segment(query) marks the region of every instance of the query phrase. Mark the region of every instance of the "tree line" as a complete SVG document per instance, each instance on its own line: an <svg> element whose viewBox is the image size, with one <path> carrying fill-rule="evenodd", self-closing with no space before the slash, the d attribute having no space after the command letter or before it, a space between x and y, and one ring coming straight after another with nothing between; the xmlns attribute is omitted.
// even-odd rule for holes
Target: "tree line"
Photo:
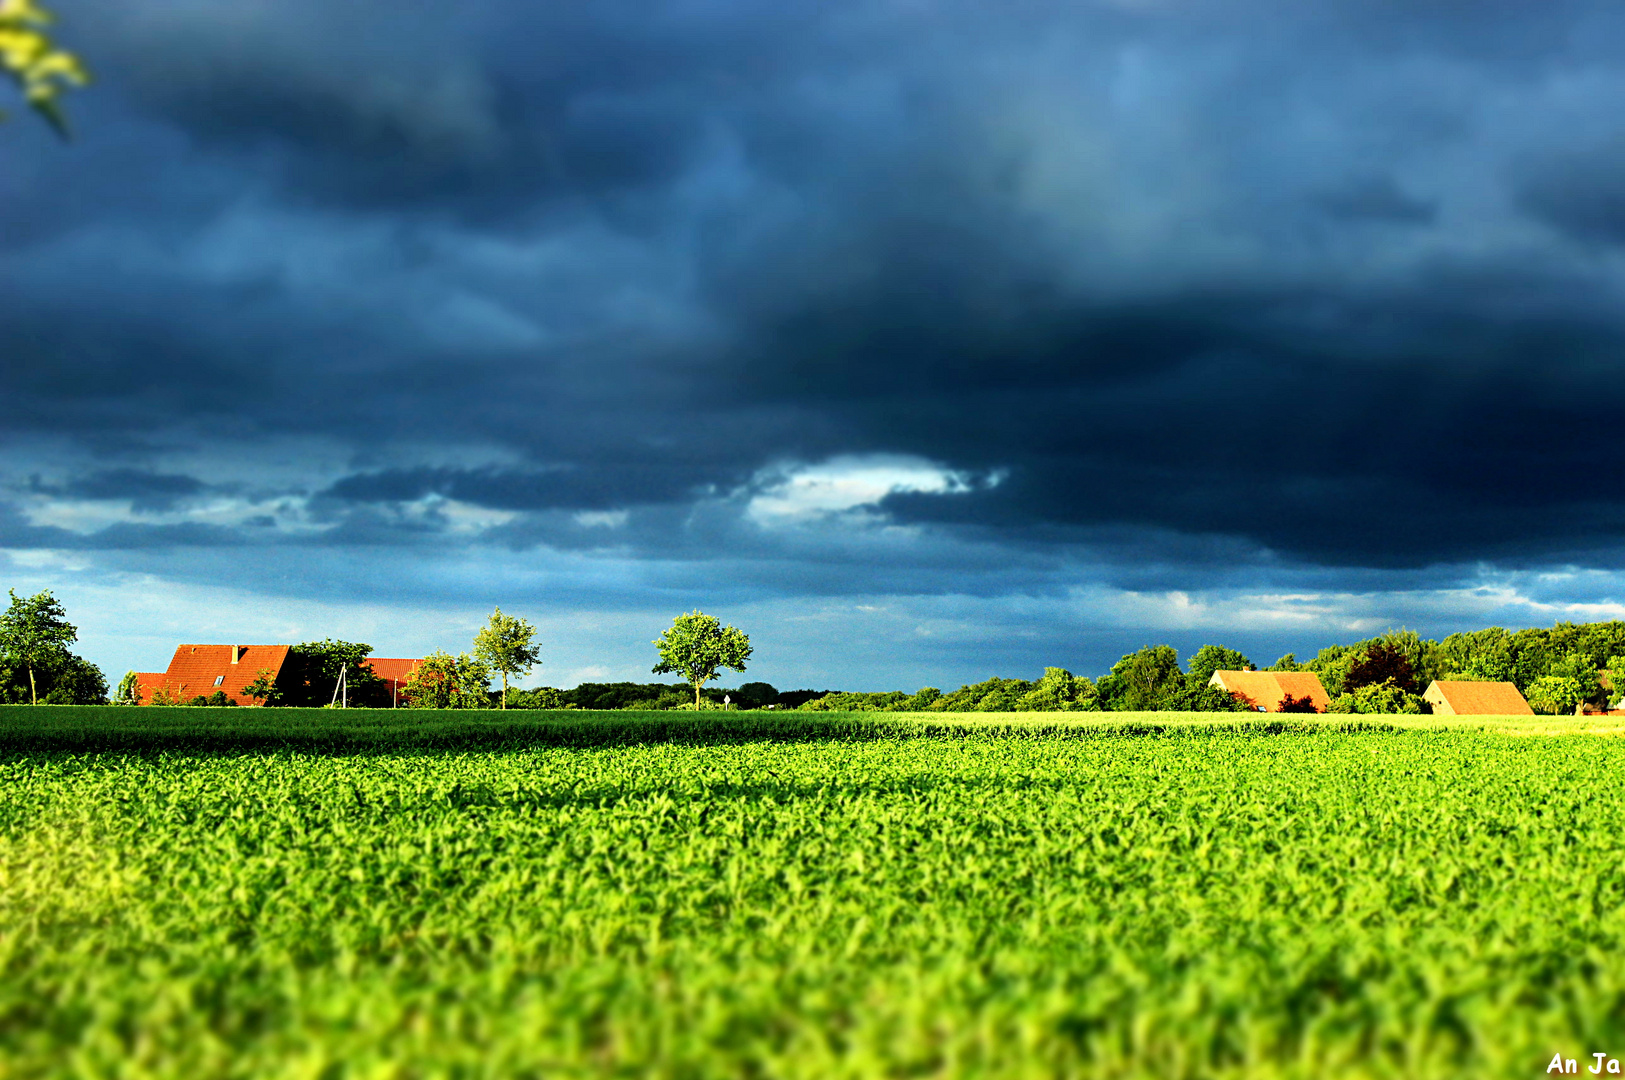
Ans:
<svg viewBox="0 0 1625 1080"><path fill-rule="evenodd" d="M947 692L931 686L908 692L780 691L766 682L747 682L735 689L710 686L726 670L744 672L753 650L747 634L697 610L680 616L654 643L658 658L652 673L681 675L683 683L583 683L571 689L514 687L510 683L542 663L534 626L497 608L463 653L435 652L424 658L398 689L375 675L364 663L374 650L370 644L327 639L294 645L280 673L262 671L244 693L262 705L318 707L339 701L351 707L581 709L798 709L812 711L1248 711L1254 704L1209 684L1213 671L1250 669L1255 665L1240 650L1205 644L1183 662L1172 645L1152 645L1125 656L1096 680L1051 666L1036 680L994 677ZM1578 707L1604 708L1618 704L1625 681L1625 622L1612 621L1515 630L1493 627L1432 640L1403 628L1352 643L1328 645L1306 662L1289 653L1261 670L1315 672L1331 699L1331 711L1342 713L1419 713L1428 709L1420 694L1432 680L1511 681L1540 713L1571 713ZM79 638L62 605L49 590L24 598L11 591L9 608L0 616L0 703L99 704L110 701L108 683L100 670L71 649ZM230 705L224 692L180 698L160 688L146 704ZM111 696L113 703L138 703L140 690L131 671Z"/></svg>
<svg viewBox="0 0 1625 1080"><path fill-rule="evenodd" d="M1615 621L1512 630L1499 627L1453 634L1440 641L1423 638L1413 630L1399 629L1349 644L1332 644L1304 663L1289 653L1261 670L1315 672L1330 697L1329 711L1337 713L1419 714L1430 710L1421 693L1434 680L1512 682L1539 713L1567 714L1582 706L1605 708L1619 705L1625 681L1625 622ZM1240 651L1217 645L1203 645L1183 667L1173 646L1155 644L1126 655L1097 681L1052 666L1037 680L991 678L947 694L930 687L906 693L825 693L798 706L808 710L873 711L1248 711L1254 704L1208 684L1214 671L1251 669L1254 663ZM1291 702L1288 706L1309 712L1305 702Z"/></svg>

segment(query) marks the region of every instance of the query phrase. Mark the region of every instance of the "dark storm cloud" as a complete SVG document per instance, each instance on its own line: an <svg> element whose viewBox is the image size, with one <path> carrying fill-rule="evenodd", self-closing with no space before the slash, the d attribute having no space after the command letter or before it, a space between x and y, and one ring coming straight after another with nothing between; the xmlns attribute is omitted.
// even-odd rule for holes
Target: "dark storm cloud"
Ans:
<svg viewBox="0 0 1625 1080"><path fill-rule="evenodd" d="M1620 136L1605 145L1558 153L1546 159L1522 161L1517 191L1519 203L1527 213L1584 244L1618 245L1625 242L1625 136Z"/></svg>
<svg viewBox="0 0 1625 1080"><path fill-rule="evenodd" d="M570 468L539 472L493 468L471 469L425 468L410 470L388 470L343 477L321 494L326 497L351 502L403 502L436 495L498 509L529 510L550 509L611 510L632 505L673 502L695 497L706 484L721 478L715 470L699 471L680 463L638 462L615 468Z"/></svg>
<svg viewBox="0 0 1625 1080"><path fill-rule="evenodd" d="M1399 188L1391 176L1360 178L1322 196L1320 202L1327 213L1336 218L1373 220L1415 225L1432 224L1437 217L1438 203L1413 197Z"/></svg>
<svg viewBox="0 0 1625 1080"><path fill-rule="evenodd" d="M1523 565L1562 556L1615 565L1625 479L1611 424L1625 403L1625 324L1615 271L1594 253L1625 238L1625 155L1609 89L1625 88L1620 15L1604 4L1323 4L525 5L86 5L105 18L76 25L108 80L79 107L85 144L12 182L0 305L0 413L12 433L228 448L250 469L263 440L294 433L345 445L350 459L313 486L321 539L269 532L265 543L363 545L461 536L442 512L402 509L432 497L520 515L489 539L574 549L596 534L549 513L643 508L619 538L638 559L751 553L769 578L837 590L818 553L868 586L831 528L811 547L781 549L699 529L697 503L748 489L765 468L850 454L903 454L1004 482L949 494L892 493L884 512L1038 562L1119 529L1179 538L1143 577L1171 587L1228 563L1262 575L1267 553L1348 573L1488 559ZM199 492L184 476L106 460L54 492L166 509ZM980 590L964 546L879 560L908 589ZM131 524L98 536L193 541ZM505 463L465 464L471 446Z"/></svg>
<svg viewBox="0 0 1625 1080"><path fill-rule="evenodd" d="M237 547L243 540L235 529L202 523L156 524L117 522L88 532L72 530L53 525L35 525L14 506L0 502L0 547L17 550L40 549L107 552L130 551L150 552L178 548Z"/></svg>
<svg viewBox="0 0 1625 1080"><path fill-rule="evenodd" d="M205 489L203 482L191 476L124 468L99 471L75 477L65 483L55 484L42 481L38 476L32 477L28 489L36 494L95 500L129 500L135 509L152 511L170 509L178 502Z"/></svg>

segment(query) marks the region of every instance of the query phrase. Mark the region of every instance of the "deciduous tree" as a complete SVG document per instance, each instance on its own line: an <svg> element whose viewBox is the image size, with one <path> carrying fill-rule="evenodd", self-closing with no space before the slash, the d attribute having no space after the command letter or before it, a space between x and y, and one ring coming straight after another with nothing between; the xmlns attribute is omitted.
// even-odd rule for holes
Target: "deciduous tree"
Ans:
<svg viewBox="0 0 1625 1080"><path fill-rule="evenodd" d="M385 685L364 662L374 649L370 644L329 639L299 643L290 649L288 666L281 683L286 688L287 704L306 707L325 706L332 702L341 674L345 677L345 695L350 703L371 707L385 705L388 700Z"/></svg>
<svg viewBox="0 0 1625 1080"><path fill-rule="evenodd" d="M37 678L40 671L67 667L72 657L67 646L77 641L77 629L66 620L64 608L48 590L27 598L19 598L14 590L9 590L10 606L0 618L0 656L25 669L28 675L31 704L38 704Z"/></svg>
<svg viewBox="0 0 1625 1080"><path fill-rule="evenodd" d="M282 701L283 693L276 683L271 671L267 668L260 668L256 674L256 678L241 690L243 695L264 705L277 705Z"/></svg>
<svg viewBox="0 0 1625 1080"><path fill-rule="evenodd" d="M508 678L509 674L528 674L539 662L539 645L532 644L536 629L523 619L504 615L497 606L486 625L475 637L473 655L501 675L502 685L501 708L505 709L507 702Z"/></svg>
<svg viewBox="0 0 1625 1080"><path fill-rule="evenodd" d="M483 662L465 653L454 656L443 651L436 651L423 659L408 675L402 693L412 708L488 708L490 671Z"/></svg>
<svg viewBox="0 0 1625 1080"><path fill-rule="evenodd" d="M1584 692L1578 681L1571 677L1560 675L1546 675L1533 680L1526 693L1526 697L1530 705L1539 712L1557 715L1572 713L1577 705L1584 699Z"/></svg>
<svg viewBox="0 0 1625 1080"><path fill-rule="evenodd" d="M1362 658L1356 660L1348 669L1343 686L1344 692L1352 692L1366 686L1390 682L1407 693L1415 693L1417 689L1413 663L1399 645L1386 641L1378 641L1371 644Z"/></svg>
<svg viewBox="0 0 1625 1080"><path fill-rule="evenodd" d="M142 697L137 673L132 670L127 672L121 679L113 700L113 704L136 705L141 705Z"/></svg>
<svg viewBox="0 0 1625 1080"><path fill-rule="evenodd" d="M1164 708L1168 697L1184 689L1184 676L1179 667L1177 651L1172 646L1161 645L1148 647L1124 656L1098 684L1099 690L1109 709L1120 711L1154 711Z"/></svg>
<svg viewBox="0 0 1625 1080"><path fill-rule="evenodd" d="M1188 663L1189 671L1188 678L1194 686L1202 686L1207 684L1216 670L1247 670L1253 668L1250 659L1238 651L1221 646L1211 644L1202 646L1193 654Z"/></svg>
<svg viewBox="0 0 1625 1080"><path fill-rule="evenodd" d="M696 709L700 708L701 691L704 684L718 678L723 667L740 672L746 671L745 662L753 653L748 636L736 628L722 625L718 619L696 611L676 617L672 626L653 642L659 652L659 663L651 670L657 674L679 674L694 687Z"/></svg>

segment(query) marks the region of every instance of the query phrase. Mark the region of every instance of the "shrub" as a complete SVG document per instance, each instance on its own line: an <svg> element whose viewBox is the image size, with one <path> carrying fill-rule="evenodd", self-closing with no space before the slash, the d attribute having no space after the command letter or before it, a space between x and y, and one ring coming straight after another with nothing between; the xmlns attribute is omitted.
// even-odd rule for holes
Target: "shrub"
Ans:
<svg viewBox="0 0 1625 1080"><path fill-rule="evenodd" d="M1365 714L1421 714L1428 711L1428 707L1420 696L1407 691L1391 680L1379 683L1366 685L1350 692L1343 693L1333 700L1328 711L1338 713Z"/></svg>

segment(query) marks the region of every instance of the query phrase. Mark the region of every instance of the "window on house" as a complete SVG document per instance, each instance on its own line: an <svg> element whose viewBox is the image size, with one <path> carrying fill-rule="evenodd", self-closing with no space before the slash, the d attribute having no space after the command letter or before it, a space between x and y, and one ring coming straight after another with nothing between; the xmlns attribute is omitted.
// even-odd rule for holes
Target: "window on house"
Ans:
<svg viewBox="0 0 1625 1080"><path fill-rule="evenodd" d="M222 685L225 677L221 675L216 677L214 681L213 685L218 687Z"/></svg>

